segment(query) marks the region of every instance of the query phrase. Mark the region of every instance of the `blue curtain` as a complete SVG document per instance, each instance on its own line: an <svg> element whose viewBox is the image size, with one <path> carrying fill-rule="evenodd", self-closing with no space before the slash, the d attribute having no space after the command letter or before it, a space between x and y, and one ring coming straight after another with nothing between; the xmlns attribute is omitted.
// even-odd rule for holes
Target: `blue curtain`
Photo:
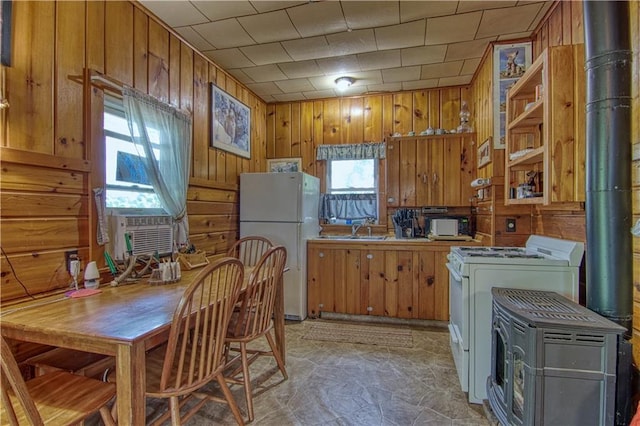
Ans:
<svg viewBox="0 0 640 426"><path fill-rule="evenodd" d="M365 219L370 218L377 219L378 214L377 203L377 194L323 194L321 206L321 217L329 221L334 218L339 220L344 219Z"/></svg>

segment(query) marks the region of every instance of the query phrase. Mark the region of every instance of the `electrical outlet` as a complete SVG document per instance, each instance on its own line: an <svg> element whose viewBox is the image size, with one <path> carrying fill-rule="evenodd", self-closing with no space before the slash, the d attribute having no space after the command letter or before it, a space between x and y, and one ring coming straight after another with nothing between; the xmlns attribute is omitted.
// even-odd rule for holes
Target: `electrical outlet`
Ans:
<svg viewBox="0 0 640 426"><path fill-rule="evenodd" d="M516 219L514 218L507 218L506 221L506 232L515 232L516 230Z"/></svg>
<svg viewBox="0 0 640 426"><path fill-rule="evenodd" d="M77 249L72 249L74 250L69 250L65 251L65 261L66 271L69 272L71 271L71 261L74 260L79 260L78 251Z"/></svg>

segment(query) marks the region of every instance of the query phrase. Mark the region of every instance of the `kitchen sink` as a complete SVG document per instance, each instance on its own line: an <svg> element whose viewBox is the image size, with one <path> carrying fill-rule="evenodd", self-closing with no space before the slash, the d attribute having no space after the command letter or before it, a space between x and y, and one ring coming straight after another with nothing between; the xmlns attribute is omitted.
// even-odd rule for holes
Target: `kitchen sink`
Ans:
<svg viewBox="0 0 640 426"><path fill-rule="evenodd" d="M358 235L354 236L350 235L322 235L317 238L323 239L336 240L384 240L388 237L384 236L374 236Z"/></svg>

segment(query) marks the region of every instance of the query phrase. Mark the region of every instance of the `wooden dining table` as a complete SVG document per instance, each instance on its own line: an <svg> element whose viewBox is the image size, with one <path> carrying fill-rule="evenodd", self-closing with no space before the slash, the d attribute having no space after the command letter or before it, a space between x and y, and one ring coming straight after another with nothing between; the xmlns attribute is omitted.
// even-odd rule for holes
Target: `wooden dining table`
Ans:
<svg viewBox="0 0 640 426"><path fill-rule="evenodd" d="M100 287L101 292L87 297L71 298L61 294L49 296L3 309L0 315L0 330L3 336L12 339L114 356L116 364L117 406L118 423L124 425L145 425L145 351L167 340L174 311L182 295L200 270L182 271L182 278L179 282L161 285L150 285L146 281L114 287L107 285ZM285 360L283 288L281 282L277 292L274 316L274 331L277 347ZM245 274L245 286L249 277L248 270Z"/></svg>

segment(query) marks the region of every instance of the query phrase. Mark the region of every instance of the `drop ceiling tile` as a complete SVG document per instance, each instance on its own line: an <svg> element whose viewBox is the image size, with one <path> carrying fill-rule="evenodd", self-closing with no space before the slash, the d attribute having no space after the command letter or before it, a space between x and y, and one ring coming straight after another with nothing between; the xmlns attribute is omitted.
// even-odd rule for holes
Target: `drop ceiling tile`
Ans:
<svg viewBox="0 0 640 426"><path fill-rule="evenodd" d="M237 80L246 85L251 83L255 83L253 79L252 79L245 73L240 69L232 69L228 70L228 72L237 79Z"/></svg>
<svg viewBox="0 0 640 426"><path fill-rule="evenodd" d="M478 58L474 59L469 59L465 60L462 68L460 72L461 75L469 75L469 74L473 75L477 69L481 61L481 58Z"/></svg>
<svg viewBox="0 0 640 426"><path fill-rule="evenodd" d="M336 89L336 94L337 92L339 96L353 96L362 95L366 93L368 90L366 85L356 86L354 85L341 91L340 91Z"/></svg>
<svg viewBox="0 0 640 426"><path fill-rule="evenodd" d="M329 98L336 97L336 92L333 90L317 90L319 91L304 92L303 95L304 95L306 99L312 99Z"/></svg>
<svg viewBox="0 0 640 426"><path fill-rule="evenodd" d="M535 30L540 22L544 17L548 11L553 5L555 1L549 0L545 0L543 4L542 2L541 8L527 30L531 31Z"/></svg>
<svg viewBox="0 0 640 426"><path fill-rule="evenodd" d="M389 50L365 53L358 54L357 56L360 67L363 71L369 70L389 68L396 68L401 66L401 54L399 48L394 50Z"/></svg>
<svg viewBox="0 0 640 426"><path fill-rule="evenodd" d="M464 76L444 77L439 79L439 87L457 86L462 85L466 85L470 83L473 75L466 75Z"/></svg>
<svg viewBox="0 0 640 426"><path fill-rule="evenodd" d="M291 57L289 56L280 43L269 43L265 44L244 47L240 49L254 64L259 65L274 64L272 63L287 62L292 61Z"/></svg>
<svg viewBox="0 0 640 426"><path fill-rule="evenodd" d="M170 26L185 26L207 22L208 20L194 5L189 2L179 1L166 1L142 0L141 3L150 10L164 22Z"/></svg>
<svg viewBox="0 0 640 426"><path fill-rule="evenodd" d="M250 60L237 48L230 48L232 49L227 49L204 51L203 53L221 67L225 69L241 68L246 67L251 67L257 65Z"/></svg>
<svg viewBox="0 0 640 426"><path fill-rule="evenodd" d="M215 48L219 49L243 46L255 44L254 40L248 34L242 27L237 20L231 19L196 25L192 28L212 44Z"/></svg>
<svg viewBox="0 0 640 426"><path fill-rule="evenodd" d="M315 60L306 60L308 61L290 62L286 63L278 64L279 67L285 75L289 78L297 78L319 76L324 74L320 68Z"/></svg>
<svg viewBox="0 0 640 426"><path fill-rule="evenodd" d="M282 45L292 58L296 61L312 59L323 58L331 56L331 50L324 35L322 36L296 40L291 40L282 42Z"/></svg>
<svg viewBox="0 0 640 426"><path fill-rule="evenodd" d="M192 0L192 2L198 10L204 14L210 21L215 21L233 17L256 14L257 12L249 1L243 1L239 0L231 1Z"/></svg>
<svg viewBox="0 0 640 426"><path fill-rule="evenodd" d="M402 90L402 83L398 82L398 83L373 84L366 85L369 93L384 92L396 92Z"/></svg>
<svg viewBox="0 0 640 426"><path fill-rule="evenodd" d="M214 47L190 26L182 27L175 28L178 33L189 43L196 49L201 51L210 50L214 49Z"/></svg>
<svg viewBox="0 0 640 426"><path fill-rule="evenodd" d="M237 19L243 27L257 43L266 43L284 40L298 39L300 36L291 22L288 14L283 10L263 14L241 17Z"/></svg>
<svg viewBox="0 0 640 426"><path fill-rule="evenodd" d="M247 68L242 69L246 74L256 82L263 82L280 80L284 80L287 78L274 63L269 65L265 65Z"/></svg>
<svg viewBox="0 0 640 426"><path fill-rule="evenodd" d="M517 1L498 0L490 1L464 0L460 0L458 6L457 13L462 13L487 9L503 8L512 7L516 5Z"/></svg>
<svg viewBox="0 0 640 426"><path fill-rule="evenodd" d="M429 79L445 77L453 75L458 76L462 67L464 61L457 61L453 62L449 62L438 64L422 65L421 70L420 79Z"/></svg>
<svg viewBox="0 0 640 426"><path fill-rule="evenodd" d="M266 1L260 0L258 1L252 1L253 7L260 13L283 9L294 6L307 3L309 1Z"/></svg>
<svg viewBox="0 0 640 426"><path fill-rule="evenodd" d="M348 27L352 29L373 28L373 27L399 24L399 5L397 1L341 1L343 11Z"/></svg>
<svg viewBox="0 0 640 426"><path fill-rule="evenodd" d="M342 13L340 2L334 1L329 2L310 2L300 6L288 8L287 12L296 29L302 37L307 37L347 31L347 26Z"/></svg>
<svg viewBox="0 0 640 426"><path fill-rule="evenodd" d="M425 44L430 45L436 45L456 42L474 40L482 16L482 12L474 12L457 15L439 17L427 19Z"/></svg>
<svg viewBox="0 0 640 426"><path fill-rule="evenodd" d="M536 15L542 6L542 4L531 4L529 5L484 11L476 37L481 38L492 36L497 36L501 34L523 32L528 30Z"/></svg>
<svg viewBox="0 0 640 426"><path fill-rule="evenodd" d="M378 48L380 50L399 48L405 48L424 45L425 29L425 20L421 20L409 23L390 26L386 27L376 28L375 32Z"/></svg>
<svg viewBox="0 0 640 426"><path fill-rule="evenodd" d="M271 95L258 95L264 102L269 103L276 102L276 99Z"/></svg>
<svg viewBox="0 0 640 426"><path fill-rule="evenodd" d="M290 102L299 100L304 99L304 95L300 92L295 92L297 93L276 94L272 95L278 102Z"/></svg>
<svg viewBox="0 0 640 426"><path fill-rule="evenodd" d="M388 83L400 82L410 80L420 80L421 66L413 66L411 67L404 67L389 69L382 70L383 82Z"/></svg>
<svg viewBox="0 0 640 426"><path fill-rule="evenodd" d="M372 70L370 71L351 73L348 75L356 80L353 86L357 86L373 84L383 84L382 76L382 72L379 70Z"/></svg>
<svg viewBox="0 0 640 426"><path fill-rule="evenodd" d="M416 90L433 88L438 87L438 83L439 79L431 79L411 81L403 82L402 85L402 90Z"/></svg>
<svg viewBox="0 0 640 426"><path fill-rule="evenodd" d="M348 55L350 56L345 56L326 58L316 60L320 68L326 75L335 74L341 74L361 71L356 55Z"/></svg>
<svg viewBox="0 0 640 426"><path fill-rule="evenodd" d="M287 93L297 92L312 91L316 88L310 83L309 79L305 78L301 78L299 79L293 79L278 81L273 82L280 88L282 92Z"/></svg>
<svg viewBox="0 0 640 426"><path fill-rule="evenodd" d="M253 83L247 84L248 89L260 96L265 95L282 94L282 92L278 86L273 82L264 82L260 83Z"/></svg>
<svg viewBox="0 0 640 426"><path fill-rule="evenodd" d="M457 3L456 1L400 1L400 16L401 22L407 22L419 19L431 17L447 15L456 13Z"/></svg>
<svg viewBox="0 0 640 426"><path fill-rule="evenodd" d="M335 34L327 35L326 37L333 55L344 55L375 51L377 48L373 29L367 29L365 30L355 30L350 32L346 31Z"/></svg>
<svg viewBox="0 0 640 426"><path fill-rule="evenodd" d="M483 55L490 42L495 41L495 37L488 38L464 42L449 44L445 60L446 62L464 59L479 58Z"/></svg>
<svg viewBox="0 0 640 426"><path fill-rule="evenodd" d="M443 62L447 51L447 45L440 45L436 46L425 46L403 49L401 51L402 66L421 65L426 64Z"/></svg>

